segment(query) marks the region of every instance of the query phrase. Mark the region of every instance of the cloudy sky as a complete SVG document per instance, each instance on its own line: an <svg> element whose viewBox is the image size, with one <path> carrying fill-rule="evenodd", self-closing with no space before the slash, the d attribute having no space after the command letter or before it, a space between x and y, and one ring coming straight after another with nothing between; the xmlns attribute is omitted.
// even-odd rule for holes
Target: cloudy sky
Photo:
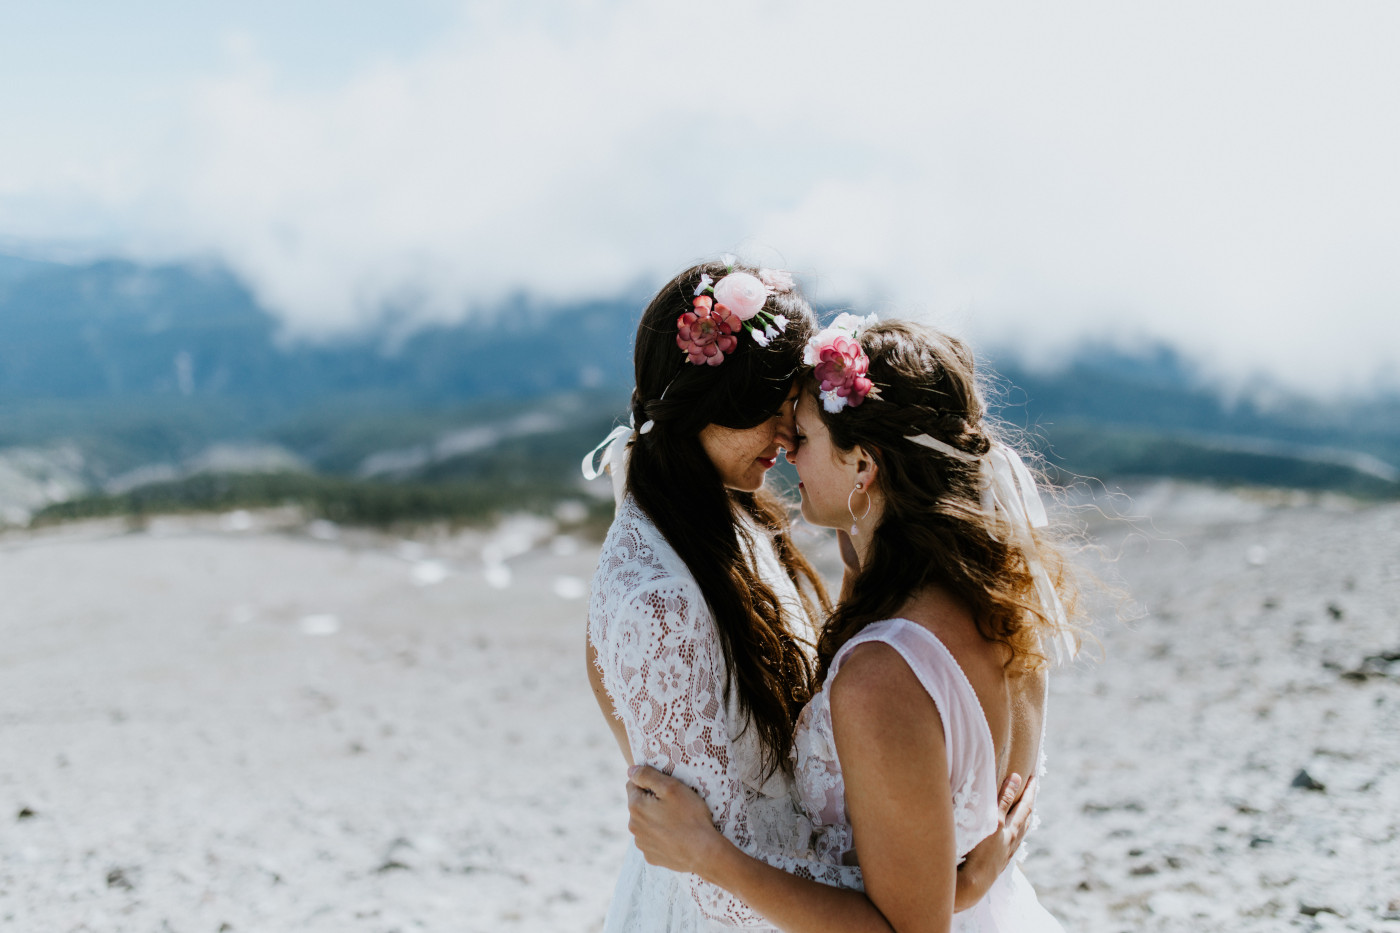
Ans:
<svg viewBox="0 0 1400 933"><path fill-rule="evenodd" d="M1009 344L1048 360L1087 335L1117 341L1168 340L1235 383L1262 372L1293 386L1331 391L1400 378L1400 5L1392 2L1190 2L841 3L824 0L514 2L247 0L236 5L189 0L5 2L0 22L0 252L72 256L112 253L147 259L214 256L236 269L293 330L312 335L365 325L388 307L432 319L470 315L522 290L550 303L644 291L693 259L733 249L797 270L818 299L931 318L988 346Z"/></svg>

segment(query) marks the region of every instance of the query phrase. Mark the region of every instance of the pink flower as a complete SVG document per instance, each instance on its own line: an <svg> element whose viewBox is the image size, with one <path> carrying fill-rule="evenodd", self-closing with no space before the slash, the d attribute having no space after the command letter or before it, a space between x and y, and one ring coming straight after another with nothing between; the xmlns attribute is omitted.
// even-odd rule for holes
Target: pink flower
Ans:
<svg viewBox="0 0 1400 933"><path fill-rule="evenodd" d="M714 297L716 304L729 310L740 321L747 321L756 315L763 307L768 295L767 287L755 276L742 272L735 272L722 277L714 286Z"/></svg>
<svg viewBox="0 0 1400 933"><path fill-rule="evenodd" d="M772 293L779 294L791 291L795 288L793 276L787 271L762 268L758 274L758 278Z"/></svg>
<svg viewBox="0 0 1400 933"><path fill-rule="evenodd" d="M829 411L838 411L847 405L854 407L859 405L874 387L867 375L869 360L856 339L838 335L825 344L815 347L814 376L818 381Z"/></svg>
<svg viewBox="0 0 1400 933"><path fill-rule="evenodd" d="M741 322L722 305L716 305L709 296L698 296L693 299L693 310L682 314L677 320L678 333L677 344L688 356L688 362L697 365L718 365L723 362L725 354L733 352L739 342L735 335L742 326Z"/></svg>

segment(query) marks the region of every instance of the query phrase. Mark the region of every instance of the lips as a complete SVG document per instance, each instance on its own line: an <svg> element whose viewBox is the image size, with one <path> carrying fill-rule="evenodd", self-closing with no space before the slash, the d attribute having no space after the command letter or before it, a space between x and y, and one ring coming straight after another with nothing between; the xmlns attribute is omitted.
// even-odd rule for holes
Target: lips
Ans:
<svg viewBox="0 0 1400 933"><path fill-rule="evenodd" d="M776 464L777 460L777 455L771 458L757 458L759 463L763 465L765 469L770 469Z"/></svg>

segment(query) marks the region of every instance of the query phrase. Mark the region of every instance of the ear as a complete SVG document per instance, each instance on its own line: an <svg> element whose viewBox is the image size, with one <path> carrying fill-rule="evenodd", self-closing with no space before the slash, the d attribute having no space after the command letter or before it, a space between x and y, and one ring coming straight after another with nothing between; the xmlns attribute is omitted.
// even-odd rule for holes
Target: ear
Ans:
<svg viewBox="0 0 1400 933"><path fill-rule="evenodd" d="M867 490L872 488L878 476L879 470L878 464L869 451L858 444L849 453L850 460L856 471L855 479Z"/></svg>

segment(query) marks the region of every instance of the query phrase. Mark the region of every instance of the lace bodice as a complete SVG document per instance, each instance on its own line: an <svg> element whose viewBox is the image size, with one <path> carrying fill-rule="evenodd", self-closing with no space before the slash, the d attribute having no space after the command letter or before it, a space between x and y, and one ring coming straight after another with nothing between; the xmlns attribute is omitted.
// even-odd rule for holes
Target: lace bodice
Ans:
<svg viewBox="0 0 1400 933"><path fill-rule="evenodd" d="M924 627L903 619L893 619L871 624L837 651L821 689L799 717L792 754L797 792L806 816L813 821L820 857L837 864L848 859L854 844L846 812L843 777L835 746L830 709L830 686L843 662L855 646L877 640L896 649L912 669L937 706L943 725L953 797L956 851L960 860L997 826L997 769L992 737L978 698L958 663L941 641Z"/></svg>
<svg viewBox="0 0 1400 933"><path fill-rule="evenodd" d="M726 697L727 671L717 631L698 584L669 544L630 497L623 498L602 549L591 595L588 638L595 649L603 684L625 729L635 762L652 765L687 783L703 796L719 829L744 851L786 871L834 885L860 887L859 870L815 857L811 824L797 807L790 779L781 770L764 780L756 729L746 729L735 696ZM665 930L702 929L714 925L772 929L764 920L727 892L688 875L681 886L690 902L682 907L672 902L679 875L636 863L625 872L610 913L609 929ZM765 533L749 525L753 569L772 588L791 615L809 627L797 590L783 569ZM625 915L632 919L616 924L613 917Z"/></svg>

